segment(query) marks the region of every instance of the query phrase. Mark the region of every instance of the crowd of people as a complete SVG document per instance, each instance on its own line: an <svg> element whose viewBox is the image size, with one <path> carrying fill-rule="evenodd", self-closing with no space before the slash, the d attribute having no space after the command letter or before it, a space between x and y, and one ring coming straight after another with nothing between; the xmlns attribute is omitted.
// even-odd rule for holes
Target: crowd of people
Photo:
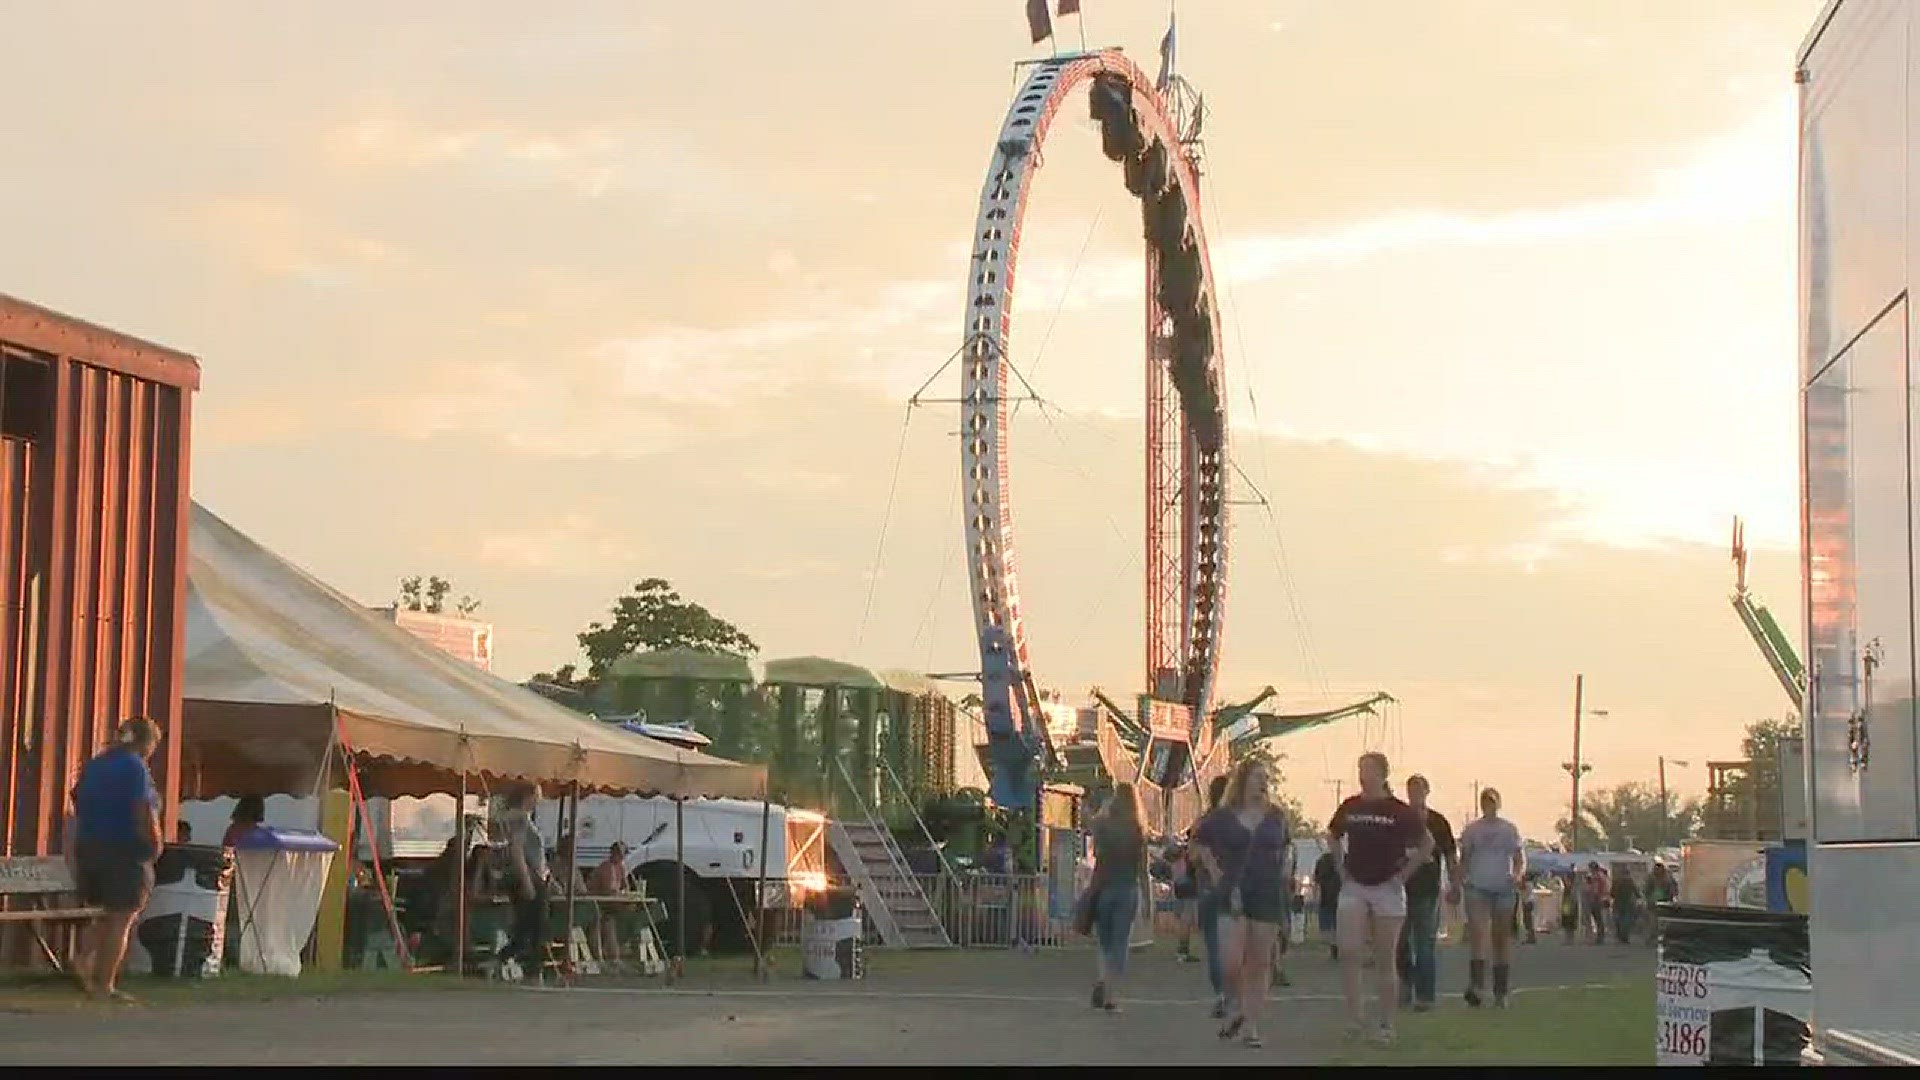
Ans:
<svg viewBox="0 0 1920 1080"><path fill-rule="evenodd" d="M1512 993L1514 945L1537 940L1535 894L1544 883L1559 889L1561 924L1570 943L1583 925L1595 943L1632 941L1645 911L1676 896L1676 882L1658 863L1643 876L1627 865L1612 873L1595 861L1583 871L1545 880L1531 873L1519 827L1501 815L1502 797L1492 787L1480 790L1477 818L1458 829L1428 802L1432 787L1422 775L1407 777L1404 799L1393 791L1387 757L1369 752L1358 759L1359 792L1340 803L1328 824L1329 848L1310 870L1319 928L1340 971L1349 1037L1390 1045L1398 1010L1431 1011L1440 997L1437 951L1444 904L1464 910L1469 963L1462 998L1469 1007L1506 1008ZM1289 940L1303 935L1308 898L1293 864L1294 841L1265 763L1249 758L1212 783L1207 809L1186 835L1173 841L1162 859L1181 926L1175 955L1194 960L1192 939L1201 939L1219 1038L1263 1046L1262 1023L1270 985L1284 981ZM1075 922L1099 941L1092 1005L1120 1012L1131 928L1149 888L1150 844L1134 787L1121 783L1093 824L1094 875L1076 905Z"/></svg>
<svg viewBox="0 0 1920 1080"><path fill-rule="evenodd" d="M1611 940L1623 945L1633 943L1637 933L1645 944L1652 944L1656 934L1648 914L1659 904L1677 899L1678 882L1666 866L1656 862L1643 872L1630 864L1611 868L1591 860L1585 869L1558 874L1554 884L1558 900L1559 926L1568 945L1583 937L1595 946Z"/></svg>

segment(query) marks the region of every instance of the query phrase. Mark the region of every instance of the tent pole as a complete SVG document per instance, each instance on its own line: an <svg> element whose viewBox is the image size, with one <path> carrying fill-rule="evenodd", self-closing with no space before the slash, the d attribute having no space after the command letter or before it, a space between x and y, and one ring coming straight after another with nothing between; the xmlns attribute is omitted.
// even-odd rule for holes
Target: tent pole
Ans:
<svg viewBox="0 0 1920 1080"><path fill-rule="evenodd" d="M456 811L456 844L457 862L454 869L455 913L454 971L457 977L465 977L464 964L468 941L468 894L469 886L467 875L469 834L465 809L468 792L468 776L463 764L460 772Z"/></svg>
<svg viewBox="0 0 1920 1080"><path fill-rule="evenodd" d="M352 750L340 726L338 709L334 709L336 732L343 765L348 779L350 796L356 808L360 826L373 831L368 838L376 882L402 969L412 971L413 961L397 920L392 896L380 858L378 831L373 829L373 822L352 755Z"/></svg>
<svg viewBox="0 0 1920 1080"><path fill-rule="evenodd" d="M763 784L762 800L763 807L759 846L757 850L758 878L755 896L755 931L752 937L755 950L755 973L757 978L763 981L768 977L765 939L766 931L765 902L770 822L771 794ZM793 888L790 880L787 888Z"/></svg>
<svg viewBox="0 0 1920 1080"><path fill-rule="evenodd" d="M677 955L675 961L676 976L684 973L684 962L687 955L686 910L686 869L684 857L684 796L675 796L675 859L677 871L675 884L677 901L675 928L677 943Z"/></svg>
<svg viewBox="0 0 1920 1080"><path fill-rule="evenodd" d="M574 929L575 884L577 879L579 831L579 783L576 778L569 785L569 810L566 818L568 845L565 894L566 911L565 952L566 961L563 969L568 985L572 983L576 974L572 949Z"/></svg>

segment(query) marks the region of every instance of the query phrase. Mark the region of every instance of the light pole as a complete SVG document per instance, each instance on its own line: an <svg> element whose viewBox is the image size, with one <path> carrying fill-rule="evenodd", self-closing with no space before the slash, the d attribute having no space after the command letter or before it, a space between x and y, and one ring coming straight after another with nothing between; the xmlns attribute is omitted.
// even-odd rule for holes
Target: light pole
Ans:
<svg viewBox="0 0 1920 1080"><path fill-rule="evenodd" d="M1563 764L1563 769L1569 772L1571 780L1570 819L1570 851L1579 851L1580 817L1579 792L1581 776L1592 768L1582 761L1581 752L1582 720L1585 714L1603 718L1609 714L1604 709L1585 709L1584 704L1584 676L1577 673L1574 699L1572 760Z"/></svg>
<svg viewBox="0 0 1920 1080"><path fill-rule="evenodd" d="M1659 760L1658 778L1661 815L1660 847L1669 846L1671 815L1669 809L1666 775L1666 767L1669 763L1681 767L1690 767L1690 762L1678 759L1671 759L1661 756Z"/></svg>

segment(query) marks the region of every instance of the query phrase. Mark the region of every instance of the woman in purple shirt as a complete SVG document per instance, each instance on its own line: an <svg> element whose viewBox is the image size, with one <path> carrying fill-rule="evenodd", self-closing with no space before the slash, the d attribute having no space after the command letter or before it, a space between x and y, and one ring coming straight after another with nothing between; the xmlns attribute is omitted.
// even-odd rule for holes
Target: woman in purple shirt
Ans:
<svg viewBox="0 0 1920 1080"><path fill-rule="evenodd" d="M1201 821L1195 832L1194 850L1207 866L1209 883L1220 901L1222 954L1232 1014L1218 1034L1228 1040L1239 1034L1250 1048L1263 1045L1258 1028L1272 970L1271 960L1278 931L1288 913L1285 862L1291 845L1286 821L1271 800L1269 772L1261 761L1249 758L1235 767L1220 806Z"/></svg>

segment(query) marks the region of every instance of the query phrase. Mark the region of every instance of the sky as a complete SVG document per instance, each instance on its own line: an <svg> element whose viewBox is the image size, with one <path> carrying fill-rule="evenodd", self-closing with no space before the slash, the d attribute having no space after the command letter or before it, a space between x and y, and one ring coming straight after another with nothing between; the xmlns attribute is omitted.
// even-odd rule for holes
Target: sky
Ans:
<svg viewBox="0 0 1920 1080"><path fill-rule="evenodd" d="M409 573L448 575L496 623L498 670L516 678L575 658L573 635L637 579L658 575L750 632L770 657L810 653L927 672L976 666L959 547L958 456L950 408L905 404L958 345L974 205L1020 59L1034 57L1018 2L759 0L750 4L193 2L165 6L1 0L15 105L0 116L0 291L195 353L204 364L193 437L194 495L237 527L353 596L381 603ZM1575 673L1587 676L1589 785L1652 780L1664 755L1673 787L1697 794L1709 759L1734 759L1742 726L1787 704L1729 607L1729 520L1746 517L1755 591L1797 627L1793 57L1820 0L1622 0L1603 6L1484 0L1210 0L1181 8L1177 63L1208 100L1204 215L1222 288L1237 494L1223 686L1234 697L1274 685L1287 708L1312 708L1383 689L1401 702L1384 716L1286 739L1286 787L1322 819L1363 748L1431 777L1442 810L1465 810L1473 782L1500 787L1521 826L1542 836L1565 806ZM1130 697L1142 683L1140 245L1136 212L1077 109L1055 127L1024 235L1014 361L1050 404L1013 422L1020 567L1039 681L1076 696L1093 684ZM1165 3L1087 0L1085 38L1153 64ZM950 367L928 396L952 396Z"/></svg>

